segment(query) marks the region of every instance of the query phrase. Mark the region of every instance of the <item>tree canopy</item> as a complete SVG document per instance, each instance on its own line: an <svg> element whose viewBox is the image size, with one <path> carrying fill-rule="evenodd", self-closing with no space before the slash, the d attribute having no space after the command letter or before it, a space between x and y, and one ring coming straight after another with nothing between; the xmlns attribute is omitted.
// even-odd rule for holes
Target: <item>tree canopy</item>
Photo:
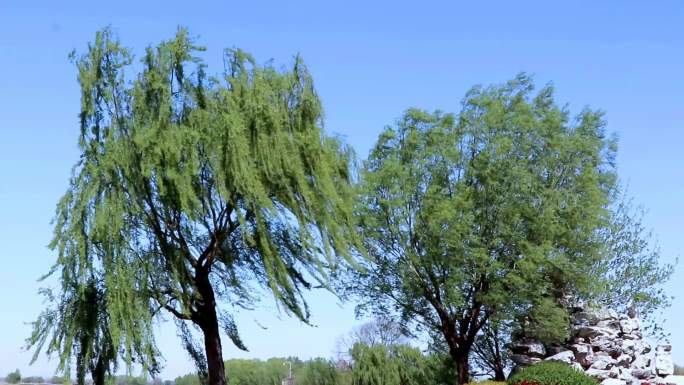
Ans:
<svg viewBox="0 0 684 385"><path fill-rule="evenodd" d="M342 260L351 261L350 250L359 243L354 224L349 148L322 131L322 107L304 63L297 57L289 70L278 70L270 64L259 66L252 56L240 50L225 50L223 74L208 77L205 63L197 54L202 51L182 28L173 39L146 49L139 67L133 65L133 55L117 41L110 30L99 31L85 55L73 55L81 91L79 148L81 152L67 191L57 207L53 248L58 254L57 262L51 273L60 273L63 293L69 285L81 286L95 275L103 287L97 289L106 304L107 329L116 345L122 336L128 344L139 341L161 309L178 320L186 347L202 368L206 366L210 385L224 385L225 379L219 331L223 330L239 348L245 348L231 314L231 306L247 307L257 300L260 287L271 293L280 308L306 322L310 316L302 291L315 287L329 287L328 275ZM205 337L203 350L192 341L188 324L197 326ZM58 346L66 351L71 348L68 343Z"/></svg>
<svg viewBox="0 0 684 385"><path fill-rule="evenodd" d="M550 340L566 338L567 318L557 300L567 295L585 295L594 289L590 270L602 257L599 231L610 223L610 203L616 180L614 161L616 148L614 139L606 135L601 112L585 109L573 120L567 111L555 104L552 87L545 87L535 94L532 80L524 74L501 86L477 87L468 92L458 115L411 109L393 126L383 131L364 166L359 204L360 230L371 258L352 286L362 300L361 309L383 314L397 311L405 322L441 334L458 368L460 384L468 381L468 356L478 332L494 316L507 318L524 317L521 328Z"/></svg>

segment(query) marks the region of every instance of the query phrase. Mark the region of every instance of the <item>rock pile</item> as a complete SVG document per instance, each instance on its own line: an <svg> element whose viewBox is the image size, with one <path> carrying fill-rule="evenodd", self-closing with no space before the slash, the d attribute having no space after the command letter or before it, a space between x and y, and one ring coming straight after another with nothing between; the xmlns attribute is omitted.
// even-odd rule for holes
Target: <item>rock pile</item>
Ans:
<svg viewBox="0 0 684 385"><path fill-rule="evenodd" d="M674 373L674 366L671 354L672 347L668 344L658 345L654 351L649 343L644 339L640 330L640 324L634 312L619 316L615 311L604 309L587 309L579 306L571 316L572 338L564 345L546 346L539 341L531 339L516 341L509 345L512 360L519 366L526 366L544 360L562 361L572 365L601 380L603 385L624 385L629 384L638 385L644 383L658 384L668 382L664 378Z"/></svg>

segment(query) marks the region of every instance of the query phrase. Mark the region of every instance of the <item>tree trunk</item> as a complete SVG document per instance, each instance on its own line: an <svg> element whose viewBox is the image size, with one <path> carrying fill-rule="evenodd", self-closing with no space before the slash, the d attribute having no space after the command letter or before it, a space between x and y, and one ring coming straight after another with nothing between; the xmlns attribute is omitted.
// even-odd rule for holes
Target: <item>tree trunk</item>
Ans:
<svg viewBox="0 0 684 385"><path fill-rule="evenodd" d="M457 379L456 385L462 385L468 383L470 374L469 373L469 361L468 363L469 350L467 350L456 348L451 348L449 352L451 356L455 366L457 374L456 381Z"/></svg>
<svg viewBox="0 0 684 385"><path fill-rule="evenodd" d="M502 367L498 366L495 370L494 375L495 373L494 380L496 381L505 382L506 380L506 378L504 370Z"/></svg>
<svg viewBox="0 0 684 385"><path fill-rule="evenodd" d="M91 374L93 382L93 385L105 385L105 376L106 372L105 367L105 363L103 357L100 355L94 368L92 369Z"/></svg>
<svg viewBox="0 0 684 385"><path fill-rule="evenodd" d="M222 355L222 348L215 308L210 316L213 316L213 320L202 326L205 344L205 351L207 359L208 369L208 385L226 385L226 378L223 358Z"/></svg>
<svg viewBox="0 0 684 385"><path fill-rule="evenodd" d="M226 385L227 382L222 354L222 349L219 326L217 317L215 295L208 276L208 272L202 272L196 276L196 282L198 290L202 297L202 301L199 305L197 311L198 318L196 322L203 332L204 336L205 350L208 368L208 385Z"/></svg>

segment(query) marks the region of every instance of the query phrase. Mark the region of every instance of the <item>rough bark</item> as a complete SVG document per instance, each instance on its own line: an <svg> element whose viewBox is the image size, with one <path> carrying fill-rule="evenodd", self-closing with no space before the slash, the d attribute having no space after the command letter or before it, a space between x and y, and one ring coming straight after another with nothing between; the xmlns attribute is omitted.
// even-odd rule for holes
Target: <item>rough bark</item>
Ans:
<svg viewBox="0 0 684 385"><path fill-rule="evenodd" d="M202 299L197 308L196 318L196 322L202 331L204 336L205 351L207 362L208 385L226 385L227 382L222 354L222 347L218 319L216 309L215 295L208 276L208 271L199 271L196 277L196 282L198 290L201 295Z"/></svg>
<svg viewBox="0 0 684 385"><path fill-rule="evenodd" d="M462 385L468 383L470 375L469 371L468 352L465 352L460 349L458 349L455 354L452 354L452 357L455 363L457 374L457 384Z"/></svg>
<svg viewBox="0 0 684 385"><path fill-rule="evenodd" d="M105 362L102 356L100 356L97 361L96 365L92 369L91 374L93 382L93 385L105 385L105 379L106 371Z"/></svg>

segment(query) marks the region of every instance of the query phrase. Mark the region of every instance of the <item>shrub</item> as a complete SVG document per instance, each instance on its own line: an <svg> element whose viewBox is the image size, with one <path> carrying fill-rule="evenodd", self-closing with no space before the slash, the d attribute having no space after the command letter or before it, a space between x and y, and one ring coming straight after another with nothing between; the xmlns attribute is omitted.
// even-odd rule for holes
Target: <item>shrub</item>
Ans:
<svg viewBox="0 0 684 385"><path fill-rule="evenodd" d="M596 385L598 381L585 373L576 369L565 363L549 361L543 361L526 368L513 376L508 381L509 385Z"/></svg>
<svg viewBox="0 0 684 385"><path fill-rule="evenodd" d="M675 366L674 371L674 375L684 375L684 366L676 365Z"/></svg>
<svg viewBox="0 0 684 385"><path fill-rule="evenodd" d="M16 384L20 383L22 378L19 370L18 369L13 372L7 375L6 379L5 379L7 383L12 384Z"/></svg>
<svg viewBox="0 0 684 385"><path fill-rule="evenodd" d="M36 376L32 376L34 377L26 377L22 379L22 383L31 384L43 384L45 383L45 379L42 377Z"/></svg>

